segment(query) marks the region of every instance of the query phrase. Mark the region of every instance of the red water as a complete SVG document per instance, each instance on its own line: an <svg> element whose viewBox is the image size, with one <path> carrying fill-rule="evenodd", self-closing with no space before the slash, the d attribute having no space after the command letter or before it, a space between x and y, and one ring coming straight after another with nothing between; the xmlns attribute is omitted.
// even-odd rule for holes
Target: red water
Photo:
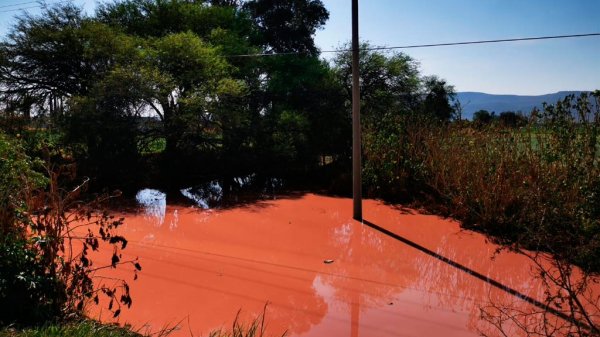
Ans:
<svg viewBox="0 0 600 337"><path fill-rule="evenodd" d="M375 230L351 219L352 200L308 194L298 197L260 202L242 207L224 210L200 210L196 208L166 206L164 216L150 213L128 214L121 233L131 241L123 255L139 256L143 269L137 281L131 281L133 306L121 314L119 322L154 331L177 324L182 328L173 336L207 335L212 330L229 327L241 308L243 321L260 314L268 301L266 319L270 335L280 335L286 330L290 336L474 336L492 329L480 320L480 308L492 301L496 303L517 303L523 301L464 270L472 270L528 296L539 298L542 291L532 276L530 265L525 258L514 253L502 252L491 259L497 246L487 242L482 235L461 230L457 222L394 207L372 200L364 201L364 219L401 236L404 242ZM111 274L131 280L132 273L114 270ZM453 262L466 267L461 270Z"/></svg>

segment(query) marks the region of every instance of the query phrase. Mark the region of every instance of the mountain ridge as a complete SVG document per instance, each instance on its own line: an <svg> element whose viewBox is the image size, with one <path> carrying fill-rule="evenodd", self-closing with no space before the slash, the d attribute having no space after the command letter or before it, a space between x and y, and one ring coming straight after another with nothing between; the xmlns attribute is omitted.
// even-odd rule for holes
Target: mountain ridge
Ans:
<svg viewBox="0 0 600 337"><path fill-rule="evenodd" d="M484 110L498 114L505 111L521 112L527 116L534 107L541 108L543 102L553 104L562 99L566 96L572 94L578 95L584 92L590 91L560 91L553 93L538 95L524 95L502 94L491 94L480 92L468 91L456 93L456 98L460 103L462 107L462 119L472 119L473 114L477 111Z"/></svg>

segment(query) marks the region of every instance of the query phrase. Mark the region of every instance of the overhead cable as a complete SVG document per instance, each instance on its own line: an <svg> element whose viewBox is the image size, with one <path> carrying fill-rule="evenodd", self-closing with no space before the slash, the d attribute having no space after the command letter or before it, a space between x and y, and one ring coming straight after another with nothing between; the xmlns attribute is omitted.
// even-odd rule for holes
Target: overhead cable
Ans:
<svg viewBox="0 0 600 337"><path fill-rule="evenodd" d="M39 4L39 1L29 1L27 2L23 2L11 4L4 5L0 6L0 8L14 7L19 6L30 4L37 3L35 4Z"/></svg>
<svg viewBox="0 0 600 337"><path fill-rule="evenodd" d="M0 9L3 8L8 8L16 6L20 6L28 4L36 3L38 5L32 6L15 8L0 10L0 14L1 13L13 12L18 11L37 8L41 8L46 6L49 5L57 4L65 2L67 2L70 0L62 0L52 3L46 3L45 1L40 3L39 1L32 1L17 3L9 5L6 5L0 6Z"/></svg>
<svg viewBox="0 0 600 337"><path fill-rule="evenodd" d="M586 33L584 34L558 35L550 36L528 37L487 40L466 41L443 43L421 44L398 46L361 48L360 51L371 51L386 50L405 49L425 48L434 47L455 46L468 45L481 44L502 43L524 41L560 39L573 38L592 37L596 37L600 36L600 33ZM260 57L267 56L290 55L305 55L310 53L304 52L281 52L279 53L260 53L250 54L226 55L226 57ZM349 52L353 49L339 49L337 50L326 50L320 52L322 53L330 53Z"/></svg>

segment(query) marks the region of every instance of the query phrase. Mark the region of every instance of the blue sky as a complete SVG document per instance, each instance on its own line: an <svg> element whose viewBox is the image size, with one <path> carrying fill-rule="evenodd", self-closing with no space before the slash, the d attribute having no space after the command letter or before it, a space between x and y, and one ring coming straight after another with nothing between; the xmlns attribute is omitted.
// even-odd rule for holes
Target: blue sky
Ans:
<svg viewBox="0 0 600 337"><path fill-rule="evenodd" d="M399 46L403 45L536 36L594 33L600 32L600 0L360 0L360 24L361 38L379 46ZM600 89L600 37L524 42L499 44L402 50L420 63L423 74L440 76L456 87L456 91L478 91L500 94L542 94L565 90L585 90ZM316 44L324 50L334 49L351 38L350 26L351 0L322 0L330 12L330 19L324 28L316 33ZM13 16L20 12L5 12L14 8L36 6L32 3L13 7L4 7L33 0L0 0L0 34L4 35L10 26ZM89 12L95 7L95 0L74 0L76 4L84 5ZM26 9L35 13L37 8ZM51 3L59 0L47 0Z"/></svg>
<svg viewBox="0 0 600 337"><path fill-rule="evenodd" d="M535 36L559 35L600 32L600 0L388 0L362 0L359 5L360 21L360 37L375 45L390 46ZM457 91L478 91L500 94L542 94L565 90L583 90L600 89L600 37L450 47L402 50L420 62L422 73L441 76L455 86ZM316 42L324 50L330 49L351 38L351 0L322 0L330 12L330 19L325 28L317 33Z"/></svg>

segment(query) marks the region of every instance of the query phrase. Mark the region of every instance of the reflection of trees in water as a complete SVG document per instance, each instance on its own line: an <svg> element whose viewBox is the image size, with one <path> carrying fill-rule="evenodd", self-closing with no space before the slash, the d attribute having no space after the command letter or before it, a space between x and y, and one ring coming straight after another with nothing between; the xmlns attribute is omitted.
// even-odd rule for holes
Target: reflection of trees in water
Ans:
<svg viewBox="0 0 600 337"><path fill-rule="evenodd" d="M186 188L180 190L181 194L195 203L199 207L203 209L208 209L216 204L220 203L223 197L223 190L217 179L197 186Z"/></svg>
<svg viewBox="0 0 600 337"><path fill-rule="evenodd" d="M537 310L534 306L505 291L501 290L442 259L355 222L342 222L339 213L332 212L326 226L318 227L318 244L335 247L337 255L333 264L324 266L324 274L309 270L284 271L286 267L232 256L226 257L217 265L208 267L210 273L217 271L227 277L241 280L240 286L229 289L233 296L224 302L222 297L207 298L205 302L222 309L232 307L238 308L248 301L244 296L249 288L259 298L272 301L266 317L274 322L283 322L291 333L302 334L321 322L328 312L347 313L352 328L357 327L362 314L364 319L373 313L370 309L398 312L401 307L387 307L391 301L397 301L414 308L464 312L467 316L467 327L473 331L488 331L490 336L498 335L489 323L481 320L481 308L489 302L496 306ZM503 252L492 262L490 258L495 246L485 245L482 237L472 241L468 236L454 237L455 233L444 231L426 231L407 234L411 238L417 237L416 244L434 248L433 253L464 266L515 289L532 298L543 299L543 290L533 276L526 259ZM158 236L157 242L174 242L173 237L188 240L202 239L206 236L202 229L211 227L190 225L205 221L211 211L176 211L170 208L164 211L159 206L156 219L169 225L151 231ZM236 236L228 238L230 244L246 243L246 237L258 238L251 243L257 247L273 247L274 251L287 251L298 239L288 234L291 227L278 225L269 228L269 237L257 236L252 226L235 226ZM189 272L189 279L202 280L204 274L198 272L195 261L202 253L194 251L187 252L193 257L182 257L181 252L173 253L172 261L180 261L179 266ZM248 213L233 211L220 214L220 223L247 223ZM303 211L286 204L277 214ZM328 208L319 203L314 206L326 216ZM144 222L151 212L138 216ZM178 217L181 225L175 231L167 230L176 228ZM411 230L407 226L400 230Z"/></svg>
<svg viewBox="0 0 600 337"><path fill-rule="evenodd" d="M489 303L518 303L523 308L533 308L531 304L518 297L543 298L544 290L540 282L534 280L530 264L517 256L509 256L503 259L492 259L495 252L482 242L477 247L485 251L490 251L490 255L483 258L481 251L468 252L467 248L473 249L473 246L463 247L453 240L450 233L442 234L437 241L435 253L447 259L461 264L478 273L500 282L508 288L517 289L519 294L512 294L472 275L467 271L459 269L439 259L434 258L418 250L356 223L339 225L333 231L332 239L335 245L345 252L340 260L349 260L350 264L362 266L361 273L367 280L359 282L361 289L352 288L352 283L357 281L343 277L323 275L323 283L334 289L333 294L341 305L347 306L359 303L361 307L384 307L390 299L396 297L406 289L417 290L421 295L418 305L447 310L464 312L468 315L467 328L473 331L489 331L490 323L481 319L481 308ZM344 269L345 263L337 263L333 266L334 274L351 275L351 271ZM367 249L380 253L375 258L361 254ZM378 280L384 282L368 282Z"/></svg>
<svg viewBox="0 0 600 337"><path fill-rule="evenodd" d="M208 181L186 188L180 190L181 194L202 209L207 209L239 203L245 199L272 199L283 186L283 180L278 178L266 177L255 174L251 174L246 176L231 177L229 178L225 177Z"/></svg>
<svg viewBox="0 0 600 337"><path fill-rule="evenodd" d="M518 251L523 255L527 257L535 268L535 278L542 284L543 294L540 298L543 306L527 306L517 301L501 303L497 302L491 302L481 308L482 317L489 325L480 331L482 335L487 336L559 336L581 337L586 336L600 336L600 276L584 273L576 267L561 259L546 253Z"/></svg>
<svg viewBox="0 0 600 337"><path fill-rule="evenodd" d="M163 220L164 225L160 228L152 226L158 219L151 219L146 212L127 216L127 230L132 233L122 233L130 239L131 251L143 261L144 272L136 284L133 309L124 313L124 318L131 322L146 323L148 317L141 313L150 308L169 308L167 312L157 314L156 325L160 317L173 317L178 320L190 315L192 328L207 331L233 319L237 310L242 308L242 318L245 323L261 311L266 301L271 303L267 309L268 332L276 334L287 330L295 335L305 333L323 320L328 311L328 305L312 286L316 272L308 269L294 268L294 262L271 259L269 254L287 249L295 239L285 234L289 231L276 223L267 223L265 227L270 236L257 234L255 226L248 226L257 218L250 218L247 210L239 209L221 212L216 211L167 206ZM251 251L259 246L258 255L244 255L246 247ZM145 240L151 232L153 240ZM185 326L182 335L189 330ZM278 215L266 214L267 218Z"/></svg>
<svg viewBox="0 0 600 337"><path fill-rule="evenodd" d="M378 233L355 222L341 224L331 231L330 240L331 244L339 249L341 255L331 266L331 272L317 277L313 283L320 293L329 295L336 300L331 302L339 306L338 309L351 312L353 322L358 319L357 315L369 307L382 307L387 306L391 299L403 290L402 285L414 282L417 275L414 269L408 268L404 260L395 255L389 255L389 252L398 252L395 242L386 239Z"/></svg>
<svg viewBox="0 0 600 337"><path fill-rule="evenodd" d="M457 310L468 313L467 327L474 331L483 331L489 329L489 323L481 319L481 307L491 303L520 303L523 307L532 305L515 295L493 286L489 283L475 277L467 272L421 254L415 260L415 265L418 269L420 282L417 286L423 293L423 298L429 305ZM455 242L450 241L447 236L443 236L439 242L436 252L440 255L452 261L457 261L479 273L499 282L508 288L517 289L524 297L539 298L543 295L543 289L538 282L532 282L533 276L527 264L521 259L509 259L502 262L490 256L482 257L480 253L473 256L466 255L462 247L457 246Z"/></svg>
<svg viewBox="0 0 600 337"><path fill-rule="evenodd" d="M304 296L300 297L291 295L286 297L284 304L288 310L273 310L269 312L268 319L280 322L285 322L287 330L288 331L294 334L302 334L307 332L312 328L320 323L328 311L328 306L324 299L314 291L310 296ZM312 289L312 287L307 287L307 289Z"/></svg>

